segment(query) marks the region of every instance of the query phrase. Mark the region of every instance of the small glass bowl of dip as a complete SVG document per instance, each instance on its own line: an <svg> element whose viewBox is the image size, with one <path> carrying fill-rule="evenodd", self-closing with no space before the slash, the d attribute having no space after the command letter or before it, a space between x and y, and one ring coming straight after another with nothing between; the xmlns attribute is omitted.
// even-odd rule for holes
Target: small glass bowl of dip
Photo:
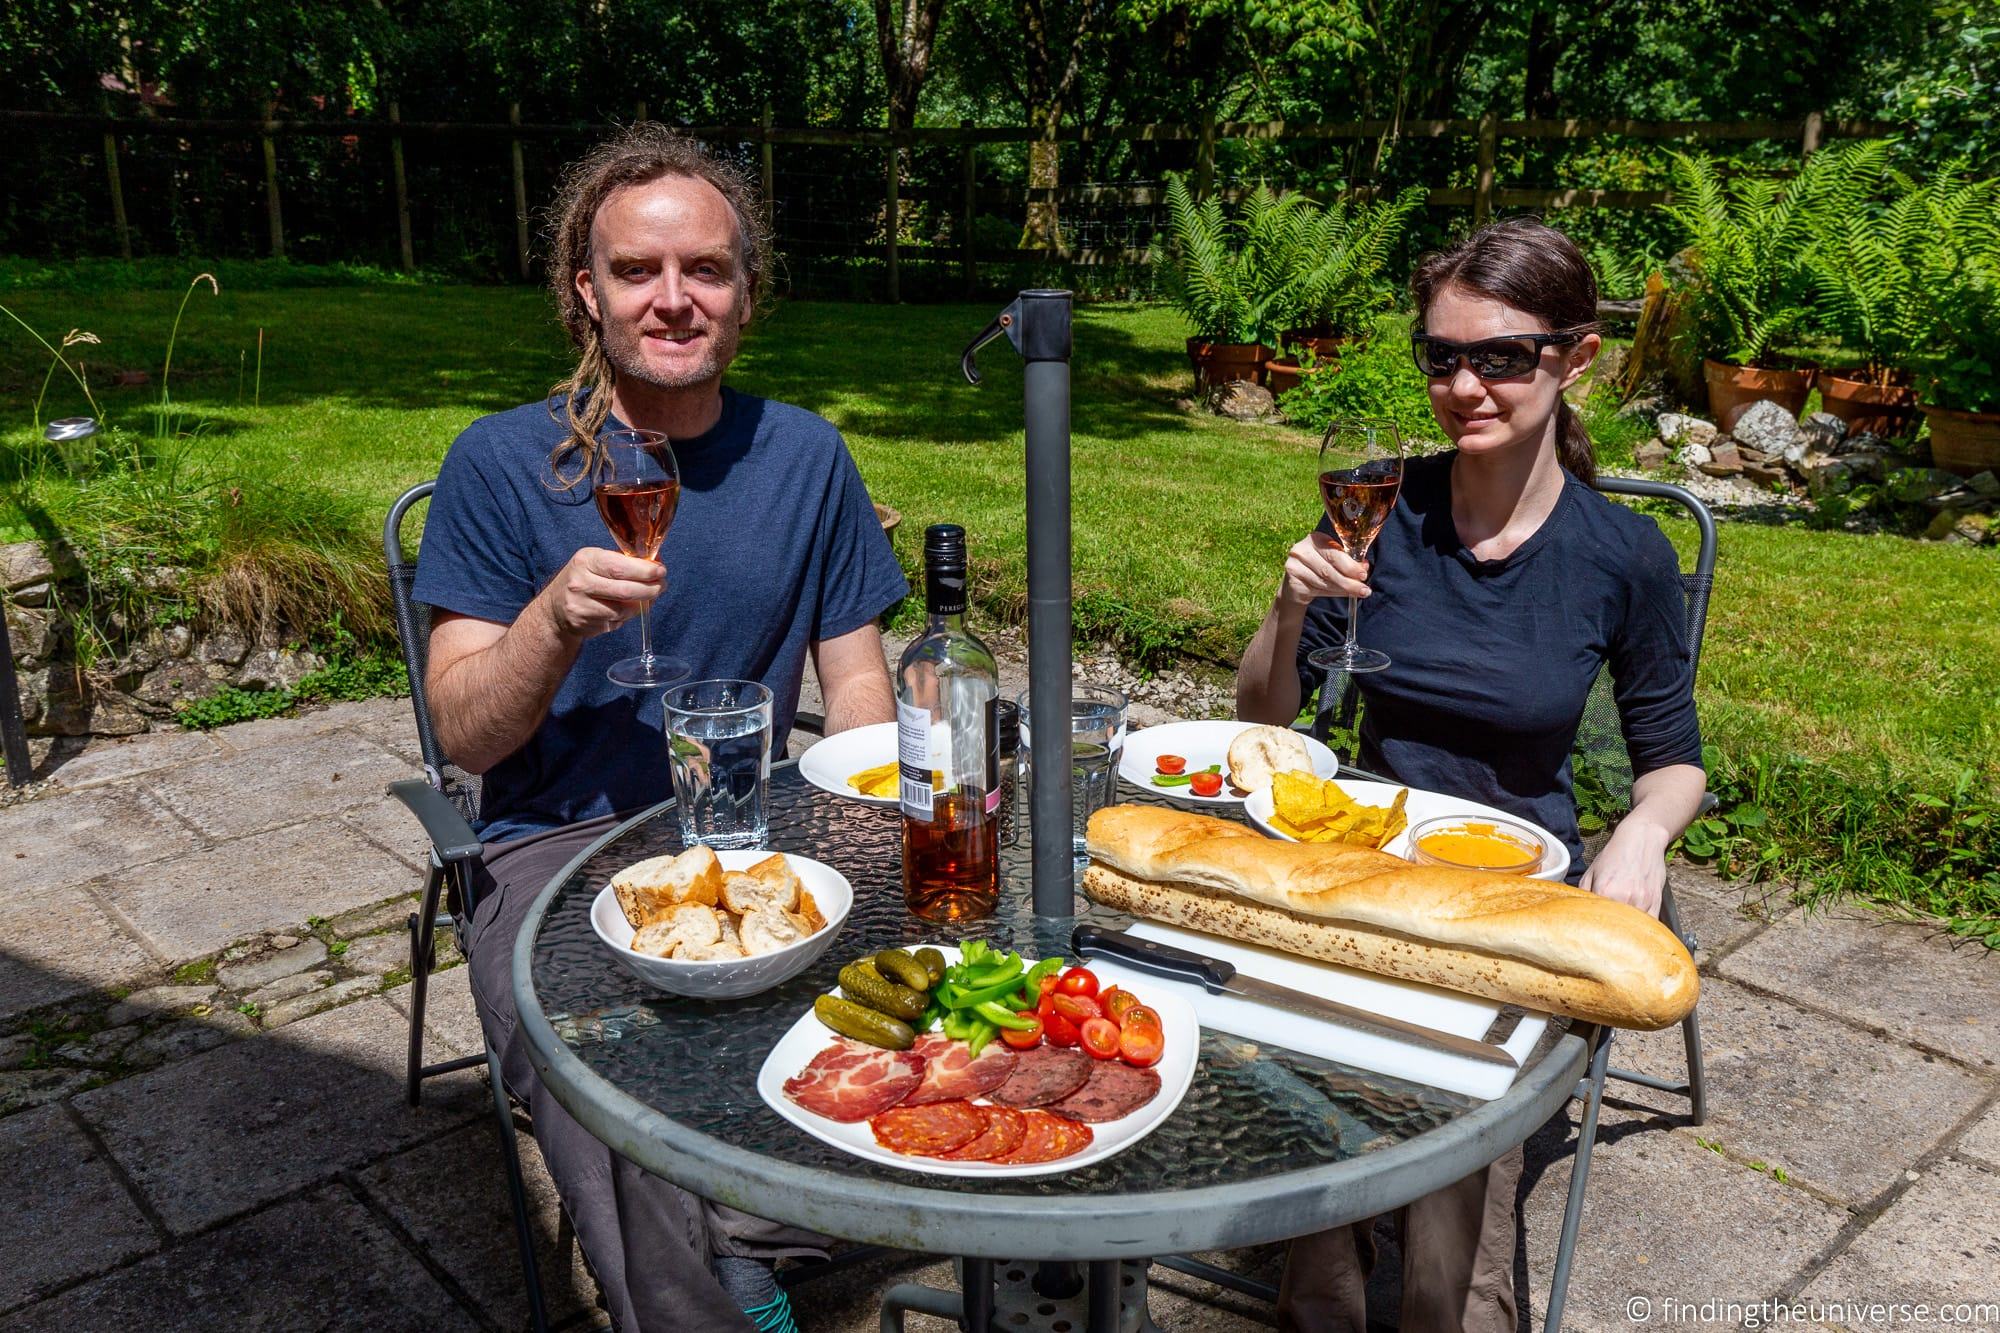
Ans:
<svg viewBox="0 0 2000 1333"><path fill-rule="evenodd" d="M1549 853L1543 837L1537 830L1510 820L1484 816L1446 816L1424 821L1411 828L1408 857L1413 863L1532 876L1541 870Z"/></svg>

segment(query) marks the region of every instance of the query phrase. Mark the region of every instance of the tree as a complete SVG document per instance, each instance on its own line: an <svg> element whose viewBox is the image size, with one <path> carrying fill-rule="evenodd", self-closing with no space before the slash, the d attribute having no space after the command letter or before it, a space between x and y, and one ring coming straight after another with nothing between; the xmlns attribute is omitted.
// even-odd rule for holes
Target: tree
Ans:
<svg viewBox="0 0 2000 1333"><path fill-rule="evenodd" d="M944 0L903 0L899 13L893 0L874 0L878 47L888 94L888 127L894 133L905 131L914 126L920 94L930 73L932 53Z"/></svg>

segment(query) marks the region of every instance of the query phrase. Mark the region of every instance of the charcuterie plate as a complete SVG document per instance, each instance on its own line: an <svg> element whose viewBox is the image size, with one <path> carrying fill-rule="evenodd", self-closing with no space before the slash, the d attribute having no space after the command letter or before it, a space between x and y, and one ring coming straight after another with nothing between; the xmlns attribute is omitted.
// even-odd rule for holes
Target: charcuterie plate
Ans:
<svg viewBox="0 0 2000 1333"><path fill-rule="evenodd" d="M1070 1171L1106 1159L1146 1137L1175 1110L1192 1081L1199 1043L1199 1025L1192 1006L1169 984L1093 963L1092 967L1158 1014L1164 1042L1158 1063L1141 1072L1115 1058L1093 1062L1079 1051L1045 1046L1018 1053L1018 1057L1056 1060L1078 1055L1090 1062L1093 1077L1099 1064L1110 1066L1113 1086L1147 1086L1142 1073L1157 1075L1158 1088L1130 1113L1087 1123L1088 1145L1043 1161L994 1161L954 1160L895 1150L878 1141L876 1129L867 1118L844 1122L805 1108L786 1093L787 1082L800 1079L817 1058L839 1047L852 1062L874 1061L892 1070L910 1065L910 1053L885 1052L848 1041L827 1028L809 1008L776 1043L759 1071L756 1088L765 1102L782 1117L811 1136L864 1160L913 1172L971 1179L1029 1176ZM951 1119L944 1107L992 1108L995 1098L980 1094L970 1099L884 1107L883 1112L915 1122L919 1134L927 1117ZM1017 1111L1053 1133L1076 1132L1075 1124L1039 1106ZM959 962L959 949L938 945L949 965ZM855 1075L856 1084L875 1078L880 1071L869 1068ZM933 1039L920 1037L918 1051Z"/></svg>

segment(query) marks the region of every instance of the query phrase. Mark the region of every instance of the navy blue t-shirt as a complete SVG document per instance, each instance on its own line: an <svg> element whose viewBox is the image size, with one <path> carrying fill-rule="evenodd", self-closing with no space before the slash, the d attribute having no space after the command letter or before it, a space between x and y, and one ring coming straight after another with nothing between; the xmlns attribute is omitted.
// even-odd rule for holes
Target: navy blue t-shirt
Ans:
<svg viewBox="0 0 2000 1333"><path fill-rule="evenodd" d="M1608 663L1634 777L1671 765L1701 763L1683 587L1674 550L1653 521L1614 503L1567 473L1556 507L1535 533L1503 560L1479 560L1461 543L1452 515L1450 470L1455 451L1409 460L1398 501L1371 549L1370 595L1359 603L1359 642L1389 655L1389 668L1355 677L1363 698L1359 762L1403 784L1477 800L1534 822L1558 834L1571 851L1571 883L1585 869L1568 760L1589 691L1601 667ZM1322 684L1306 654L1341 642L1346 626L1346 599L1321 598L1307 612L1296 661L1303 699Z"/></svg>
<svg viewBox="0 0 2000 1333"><path fill-rule="evenodd" d="M795 714L808 647L867 625L909 591L846 446L832 423L801 408L725 390L719 423L699 437L672 441L682 485L677 514L660 552L668 585L650 611L654 650L687 659L696 679L735 678L761 681L774 695L774 752L781 753ZM560 405L537 402L477 420L456 439L442 466L425 523L414 595L423 604L509 625L578 549L615 548L586 482L561 490L549 466L550 453L566 436ZM617 630L586 641L541 726L525 745L483 775L481 837L491 843L658 801L671 795L661 691L614 686L605 674L612 663L640 652L637 618Z"/></svg>

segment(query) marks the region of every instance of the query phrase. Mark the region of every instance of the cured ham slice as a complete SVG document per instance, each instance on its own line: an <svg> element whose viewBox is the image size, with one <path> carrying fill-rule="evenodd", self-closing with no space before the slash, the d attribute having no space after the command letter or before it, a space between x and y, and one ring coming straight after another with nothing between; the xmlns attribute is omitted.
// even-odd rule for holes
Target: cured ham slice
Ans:
<svg viewBox="0 0 2000 1333"><path fill-rule="evenodd" d="M889 1051L841 1037L813 1058L806 1067L783 1084L784 1095L804 1109L842 1123L862 1122L900 1103L924 1081L925 1059L915 1051Z"/></svg>
<svg viewBox="0 0 2000 1333"><path fill-rule="evenodd" d="M967 1043L937 1034L920 1036L912 1049L925 1060L922 1082L904 1101L909 1106L984 1096L1005 1082L1015 1071L1019 1057L1016 1052L997 1041L990 1042L975 1059Z"/></svg>

